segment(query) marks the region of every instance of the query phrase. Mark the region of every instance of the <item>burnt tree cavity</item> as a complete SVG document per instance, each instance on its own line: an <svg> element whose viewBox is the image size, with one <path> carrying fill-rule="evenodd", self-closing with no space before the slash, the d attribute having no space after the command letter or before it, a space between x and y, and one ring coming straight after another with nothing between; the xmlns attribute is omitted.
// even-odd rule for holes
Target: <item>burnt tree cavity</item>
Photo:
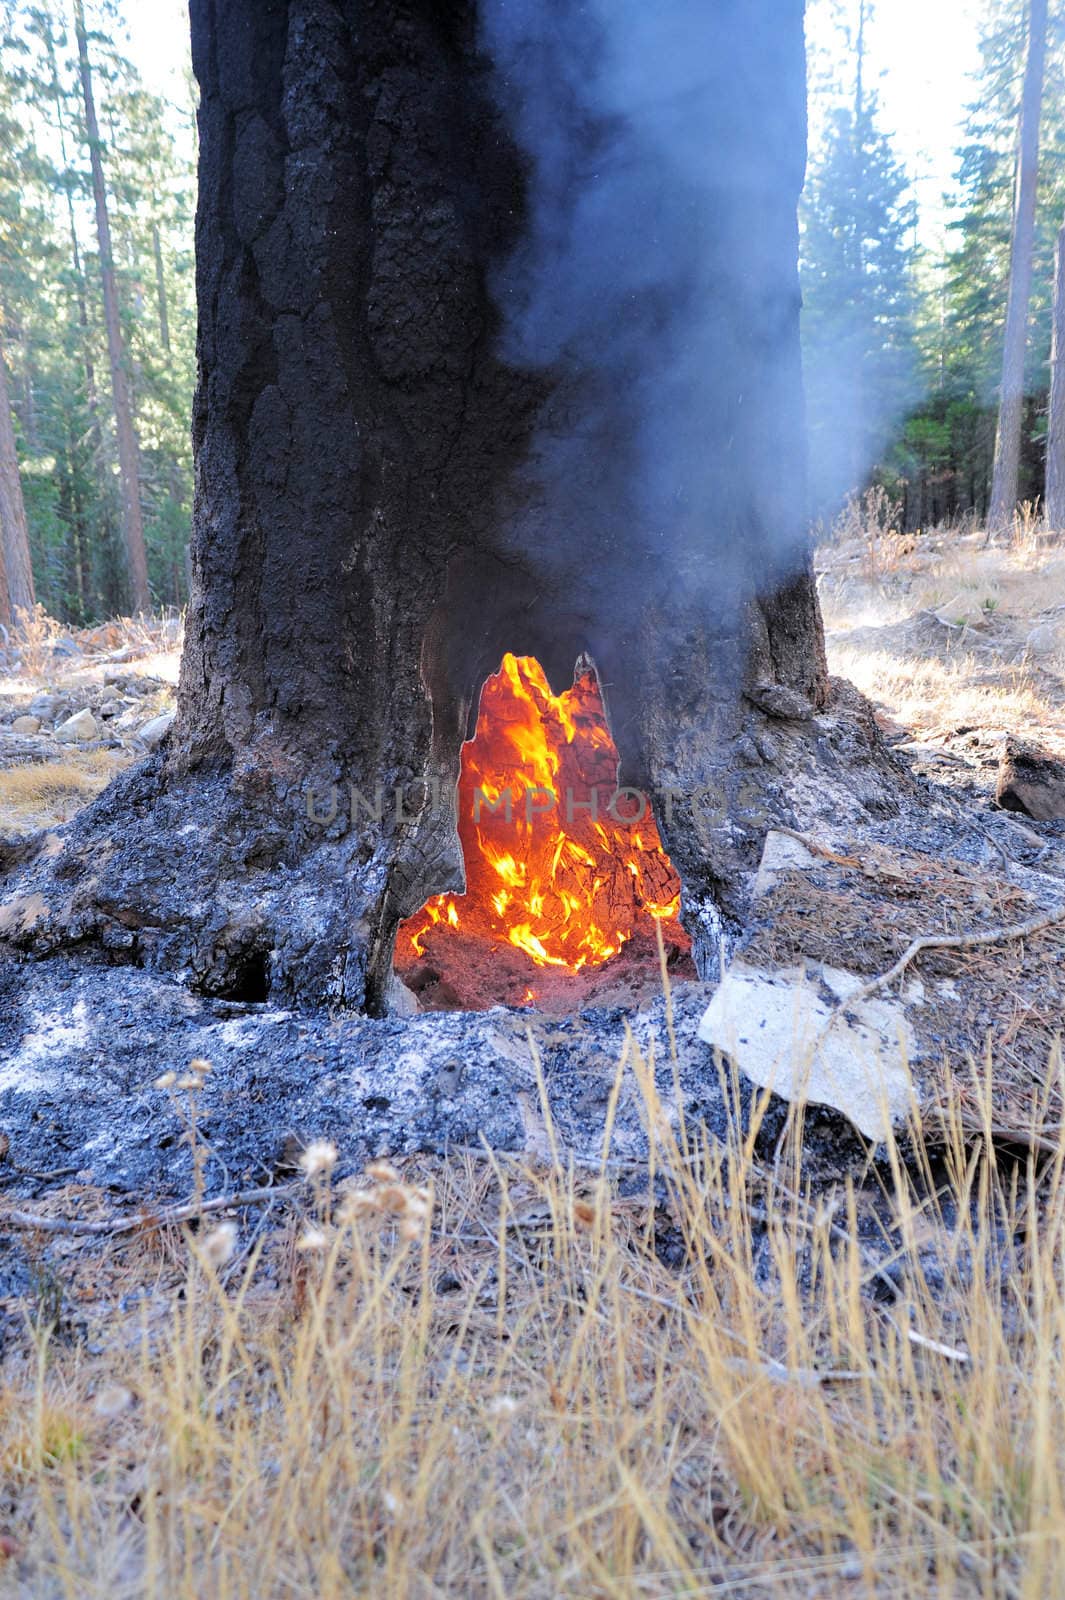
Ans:
<svg viewBox="0 0 1065 1600"><path fill-rule="evenodd" d="M720 24L713 101L721 160L743 159L742 181L723 181L715 202L720 373L701 471L717 484L715 520L674 564L668 527L650 545L616 517L559 530L542 487L543 439L579 438L596 384L578 362L520 364L505 354L501 285L529 227L533 157L519 142L472 3L398 0L191 0L194 64L201 91L197 254L200 374L194 421L197 485L191 602L175 726L164 751L118 781L55 842L20 856L5 889L4 938L39 955L66 945L175 972L208 994L386 1007L395 926L434 893L463 886L454 819L430 800L376 820L350 809L348 790L452 794L480 686L506 650L538 656L557 690L569 683L580 651L593 654L627 784L700 794L700 806L657 817L695 925L709 906L738 912L766 825L793 815L785 778L800 757L773 744L824 741L813 725L829 694L816 594L797 531L803 525L796 204L804 170L805 98L801 0L710 0ZM575 504L593 507L618 440L588 424L589 448L571 459ZM309 818L306 795L338 787L340 806L328 826ZM715 561L743 576L713 598ZM866 750L872 726L857 713L852 740Z"/></svg>

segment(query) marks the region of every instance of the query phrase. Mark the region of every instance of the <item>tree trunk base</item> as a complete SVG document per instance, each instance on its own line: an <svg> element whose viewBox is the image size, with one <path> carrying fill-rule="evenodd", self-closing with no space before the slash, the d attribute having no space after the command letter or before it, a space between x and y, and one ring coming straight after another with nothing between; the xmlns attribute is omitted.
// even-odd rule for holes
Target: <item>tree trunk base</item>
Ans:
<svg viewBox="0 0 1065 1600"><path fill-rule="evenodd" d="M430 803L399 821L390 808L380 823L350 825L350 804L343 802L331 823L309 819L307 789L263 774L206 766L174 773L159 754L119 779L91 806L63 828L8 846L1 856L0 947L38 958L75 950L92 959L172 974L197 993L242 1002L280 1001L310 1008L323 1005L385 1014L401 1000L391 969L396 927L435 894L463 889L461 854L452 814ZM642 766L665 846L682 881L682 918L700 977L716 976L723 939L731 943L743 929L765 834L775 826L834 832L895 814L913 794L911 781L882 744L869 704L848 685L834 679L827 704L818 712L793 689L758 683L699 728L696 702L689 738L661 705L648 719ZM457 771L457 751L449 772L437 773L443 795L452 791ZM322 789L315 787L310 804L324 818ZM430 784L413 786L428 798Z"/></svg>

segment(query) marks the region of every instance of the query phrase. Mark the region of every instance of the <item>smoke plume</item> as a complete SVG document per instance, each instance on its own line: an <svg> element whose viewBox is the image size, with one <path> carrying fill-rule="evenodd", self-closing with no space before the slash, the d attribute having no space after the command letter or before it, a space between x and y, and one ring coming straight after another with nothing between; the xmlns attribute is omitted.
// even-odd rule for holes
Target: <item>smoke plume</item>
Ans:
<svg viewBox="0 0 1065 1600"><path fill-rule="evenodd" d="M503 355L514 364L550 370L561 378L543 415L512 537L551 552L561 578L589 612L624 620L643 605L683 593L705 607L729 606L796 569L806 550L805 466L799 369L796 205L805 166L805 77L801 0L483 0L483 41L495 66L496 94L528 163L528 222L523 242L502 269L494 288L504 316Z"/></svg>

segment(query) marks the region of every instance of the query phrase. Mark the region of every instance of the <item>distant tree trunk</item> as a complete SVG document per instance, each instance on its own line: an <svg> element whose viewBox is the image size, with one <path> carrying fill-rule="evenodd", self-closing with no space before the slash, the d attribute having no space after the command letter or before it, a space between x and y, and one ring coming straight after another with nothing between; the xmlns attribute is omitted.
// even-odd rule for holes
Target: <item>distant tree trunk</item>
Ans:
<svg viewBox="0 0 1065 1600"><path fill-rule="evenodd" d="M13 416L11 408L2 340L0 340L0 526L2 530L4 563L6 575L6 601L10 613L16 616L19 611L32 612L35 604L35 592L26 515L17 455Z"/></svg>
<svg viewBox="0 0 1065 1600"><path fill-rule="evenodd" d="M554 529L555 542L577 562L577 585L566 583L538 540L513 540L514 522L538 506L536 445L547 417L577 441L587 433L582 373L522 365L502 348L497 277L529 227L528 166L502 113L471 0L191 0L193 56L201 91L197 279L199 316L193 580L175 726L160 752L119 779L69 830L57 865L42 851L23 881L48 909L19 940L42 954L70 943L183 976L199 990L243 1001L276 996L384 1010L389 1002L395 928L431 894L463 885L455 818L429 796L455 794L462 746L482 684L506 650L537 655L554 687L567 686L580 651L592 651L627 783L650 790L703 965L717 961L717 907L739 916L773 819L801 825L800 797L824 793L823 773L877 758L872 716L838 695L831 715L819 606L806 547L796 210L806 147L802 0L732 0L709 8L721 88L707 98L713 148L743 154L744 182L735 182L729 155L705 209L712 316L699 360L707 375L701 454L689 470L715 492L684 566L682 484L672 525L648 543L630 523L611 524L599 545L577 521ZM334 786L340 809L324 825L307 806ZM864 769L859 807L892 806ZM602 459L583 459L593 493Z"/></svg>
<svg viewBox="0 0 1065 1600"><path fill-rule="evenodd" d="M1009 282L1000 395L988 529L989 534L1011 527L1017 504L1026 345L1032 272L1038 173L1039 131L1043 92L1047 28L1047 0L1030 0L1026 64L1020 115Z"/></svg>
<svg viewBox="0 0 1065 1600"><path fill-rule="evenodd" d="M151 606L140 499L138 446L133 421L118 301L110 227L86 33L83 0L74 0L75 27L90 157L104 309L111 378L121 485L123 527L131 604L135 613L147 612Z"/></svg>
<svg viewBox="0 0 1065 1600"><path fill-rule="evenodd" d="M99 469L104 461L105 455L90 329L85 276L83 269L71 185L68 180L64 185L68 227L71 245L71 263L76 291L77 314L94 464ZM60 153L64 169L68 167L66 120L53 29L47 11L41 14L42 34L50 69ZM106 503L107 489L102 485L101 497ZM82 537L82 561L85 554L85 541ZM109 534L109 517L105 516L105 525ZM71 448L71 462L76 458Z"/></svg>
<svg viewBox="0 0 1065 1600"><path fill-rule="evenodd" d="M1047 527L1057 533L1065 532L1065 223L1058 234L1056 249L1051 366L1051 380L1047 442L1045 512Z"/></svg>
<svg viewBox="0 0 1065 1600"><path fill-rule="evenodd" d="M64 466L61 483L60 506L66 530L66 578L70 616L80 623L84 623L86 616L85 576L83 554L85 539L84 512L77 479L77 454L70 417L68 412Z"/></svg>
<svg viewBox="0 0 1065 1600"><path fill-rule="evenodd" d="M168 356L171 351L171 346L167 297L159 224L153 222L152 231L158 314L162 347Z"/></svg>

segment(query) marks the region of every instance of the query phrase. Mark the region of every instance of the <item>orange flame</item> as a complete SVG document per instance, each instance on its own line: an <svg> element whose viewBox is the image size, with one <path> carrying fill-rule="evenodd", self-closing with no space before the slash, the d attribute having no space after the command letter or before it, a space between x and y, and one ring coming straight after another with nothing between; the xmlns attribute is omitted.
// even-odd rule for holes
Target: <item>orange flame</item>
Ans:
<svg viewBox="0 0 1065 1600"><path fill-rule="evenodd" d="M459 793L459 829L468 887L465 896L438 896L400 926L396 960L403 966L425 953L425 935L444 921L457 932L512 943L539 964L576 971L614 956L648 918L660 920L666 941L686 950L691 946L679 923L680 882L664 851L649 807L636 817L641 801L630 793L615 803L616 817L608 809L615 795L618 760L594 672L584 673L563 695L553 695L537 660L506 654L500 670L484 684L474 739L463 746Z"/></svg>

